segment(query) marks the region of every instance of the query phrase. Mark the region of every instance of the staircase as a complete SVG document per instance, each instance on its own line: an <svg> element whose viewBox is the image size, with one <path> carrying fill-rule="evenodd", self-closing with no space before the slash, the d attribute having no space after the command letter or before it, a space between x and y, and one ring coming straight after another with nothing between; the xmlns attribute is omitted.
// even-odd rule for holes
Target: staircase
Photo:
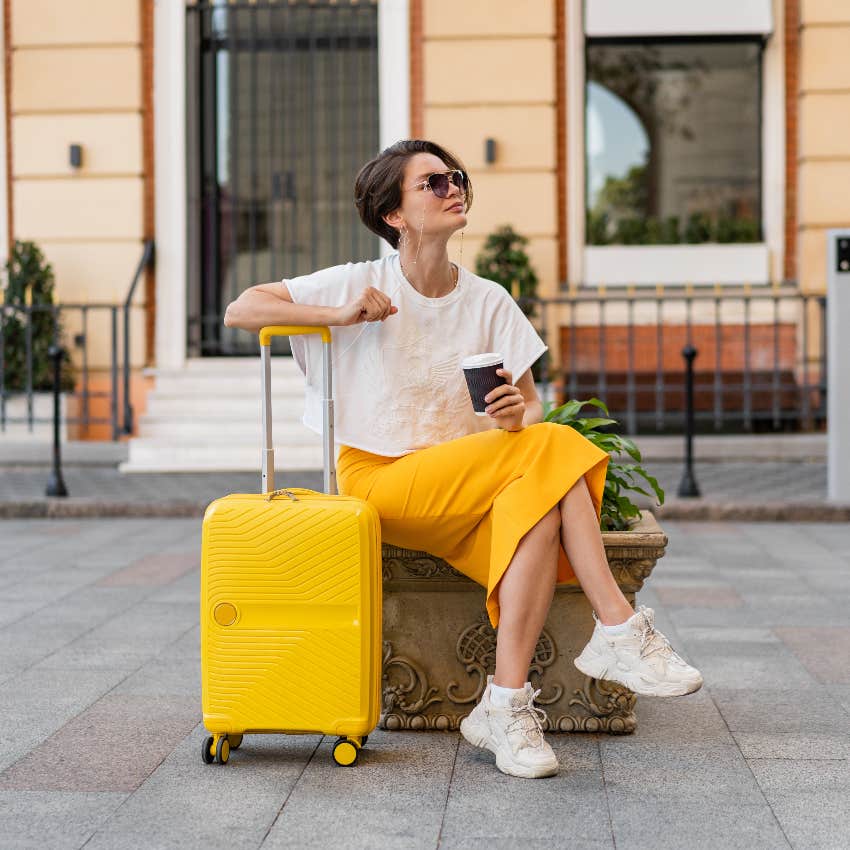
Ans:
<svg viewBox="0 0 850 850"><path fill-rule="evenodd" d="M261 369L259 357L249 358L200 358L187 361L184 369L177 371L154 370L155 384L147 399L146 413L139 417L138 436L128 441L128 459L120 468L122 472L186 472L260 469L262 441L261 414ZM276 469L322 469L323 462L321 437L302 425L304 398L304 379L293 358L280 356L272 359L272 411Z"/></svg>

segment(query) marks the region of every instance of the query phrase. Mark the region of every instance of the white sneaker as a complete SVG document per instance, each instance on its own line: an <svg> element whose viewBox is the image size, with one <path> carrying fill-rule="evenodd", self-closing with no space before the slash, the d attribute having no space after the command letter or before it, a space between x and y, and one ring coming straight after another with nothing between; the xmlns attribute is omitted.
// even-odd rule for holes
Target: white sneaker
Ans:
<svg viewBox="0 0 850 850"><path fill-rule="evenodd" d="M699 671L685 662L672 648L664 635L653 626L654 611L641 605L628 622L632 628L624 636L609 636L604 633L598 620L590 640L574 663L581 672L593 678L617 682L638 694L652 696L676 696L695 692L703 685L703 679Z"/></svg>
<svg viewBox="0 0 850 850"><path fill-rule="evenodd" d="M490 687L493 676L488 676L487 685L480 701L469 715L461 721L460 730L465 739L474 746L490 750L496 757L496 765L503 773L524 778L536 778L557 774L559 765L556 756L543 736L542 721L547 715L533 704L533 700L539 693L526 684L524 691L512 697L510 707L495 707L490 700Z"/></svg>

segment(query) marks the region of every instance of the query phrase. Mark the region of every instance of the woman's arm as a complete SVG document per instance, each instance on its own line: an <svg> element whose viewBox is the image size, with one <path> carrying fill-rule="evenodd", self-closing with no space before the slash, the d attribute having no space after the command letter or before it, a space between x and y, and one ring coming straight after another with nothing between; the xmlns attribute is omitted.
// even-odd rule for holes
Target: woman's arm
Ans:
<svg viewBox="0 0 850 850"><path fill-rule="evenodd" d="M224 318L224 325L254 332L258 332L262 327L273 325L293 325L326 326L338 324L339 308L294 303L285 282L260 284L253 286L241 293L237 299L228 305Z"/></svg>

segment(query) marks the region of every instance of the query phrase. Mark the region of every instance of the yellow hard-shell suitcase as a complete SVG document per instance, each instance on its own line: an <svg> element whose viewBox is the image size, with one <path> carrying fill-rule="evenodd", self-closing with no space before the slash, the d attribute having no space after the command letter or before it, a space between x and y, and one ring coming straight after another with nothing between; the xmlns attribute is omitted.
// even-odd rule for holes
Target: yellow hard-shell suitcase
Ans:
<svg viewBox="0 0 850 850"><path fill-rule="evenodd" d="M339 736L332 751L336 763L351 766L379 719L381 663L381 543L379 515L365 500L337 495L334 464L331 337L328 327L276 326L260 330L263 383L262 417L263 421L262 494L232 494L210 503L203 520L200 612L203 722L212 735L203 741L203 762L225 764L246 733L319 733ZM298 488L275 490L271 419L271 340L272 336L320 333L324 344L324 493Z"/></svg>

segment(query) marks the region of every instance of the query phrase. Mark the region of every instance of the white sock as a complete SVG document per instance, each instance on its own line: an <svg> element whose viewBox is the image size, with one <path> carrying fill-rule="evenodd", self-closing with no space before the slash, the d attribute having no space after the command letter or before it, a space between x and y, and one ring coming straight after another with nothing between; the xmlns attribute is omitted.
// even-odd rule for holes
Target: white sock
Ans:
<svg viewBox="0 0 850 850"><path fill-rule="evenodd" d="M525 691L525 687L517 689L507 688L490 683L490 702L497 707L509 707L511 698L515 694L520 694Z"/></svg>
<svg viewBox="0 0 850 850"><path fill-rule="evenodd" d="M620 624L611 625L599 624L603 634L609 637L625 636L630 632L631 628L630 622L631 618Z"/></svg>

